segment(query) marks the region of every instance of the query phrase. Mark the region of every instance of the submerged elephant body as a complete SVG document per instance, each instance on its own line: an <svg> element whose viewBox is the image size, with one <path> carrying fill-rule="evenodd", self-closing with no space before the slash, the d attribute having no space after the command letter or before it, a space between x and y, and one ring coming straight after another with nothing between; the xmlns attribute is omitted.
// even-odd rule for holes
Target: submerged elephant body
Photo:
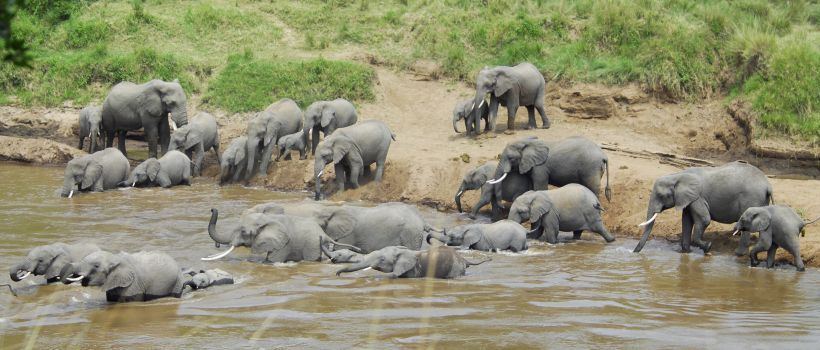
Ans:
<svg viewBox="0 0 820 350"><path fill-rule="evenodd" d="M150 158L141 163L132 171L130 176L127 180L120 183L119 186L143 187L152 186L159 186L165 188L182 184L187 185L191 185L191 161L184 153L174 150L167 152L161 159Z"/></svg>
<svg viewBox="0 0 820 350"><path fill-rule="evenodd" d="M247 158L246 177L251 177L258 161L258 175L265 176L271 160L273 149L282 136L295 133L302 129L302 112L298 105L292 99L282 99L270 105L262 112L257 114L248 124L247 128L246 153Z"/></svg>
<svg viewBox="0 0 820 350"><path fill-rule="evenodd" d="M194 176L200 176L202 169L202 162L204 158L204 153L213 149L217 159L217 163L221 163L219 151L219 143L218 126L215 118L212 114L205 112L199 112L191 121L190 123L178 129L171 135L171 139L169 145L169 150L177 150L185 153L193 162L193 172Z"/></svg>
<svg viewBox="0 0 820 350"><path fill-rule="evenodd" d="M89 106L81 109L79 116L79 143L78 148L82 150L84 149L84 140L89 137L90 141L90 144L88 148L88 153L92 153L105 148L103 146L104 140L101 139L102 120L101 115L101 108L96 106Z"/></svg>
<svg viewBox="0 0 820 350"><path fill-rule="evenodd" d="M489 224L472 224L457 226L450 229L445 229L442 234L432 233L427 236L428 243L432 237L449 246L457 246L463 249L470 249L488 251L509 250L513 252L523 251L528 249L527 241L527 230L518 223L510 220L503 220Z"/></svg>
<svg viewBox="0 0 820 350"><path fill-rule="evenodd" d="M352 272L368 268L378 271L391 274L393 278L421 278L426 277L448 279L456 278L465 275L468 266L478 265L490 260L486 260L476 263L470 262L460 255L452 248L444 246L431 247L430 249L423 251L412 250L405 247L396 247L392 246L383 248L355 258L357 262L337 271L337 275L348 272Z"/></svg>
<svg viewBox="0 0 820 350"><path fill-rule="evenodd" d="M309 145L312 153L315 155L319 142L319 132L323 132L325 139L337 129L347 127L355 124L358 119L357 112L353 104L344 99L340 98L330 101L317 101L313 103L305 110L304 121L304 139L311 138Z"/></svg>
<svg viewBox="0 0 820 350"><path fill-rule="evenodd" d="M528 119L527 129L536 128L535 109L539 112L542 122L542 128L550 128L550 122L544 107L544 97L546 84L543 76L536 67L529 63L522 63L512 67L502 66L482 69L478 74L476 80L476 93L473 101L477 107L474 111L473 119L476 124L476 133L479 128L481 108L484 104L485 96L490 94L489 121L492 130L495 130L496 121L499 104L506 107L508 113L507 130L514 130L515 115L519 106L527 107Z"/></svg>
<svg viewBox="0 0 820 350"><path fill-rule="evenodd" d="M114 148L106 148L106 149L87 155L72 159L66 166L64 174L64 184L62 189L61 196L70 198L73 197L75 185L79 191L84 192L88 191L99 192L109 189L116 188L120 182L125 181L129 175L130 165L126 157L118 150Z"/></svg>
<svg viewBox="0 0 820 350"><path fill-rule="evenodd" d="M775 254L778 248L783 248L792 254L797 271L804 271L805 269L800 253L799 237L805 226L820 220L820 217L811 222L805 222L792 208L776 205L759 207L751 207L745 210L735 225L736 232L759 232L760 236L756 244L749 253L751 266L758 266L757 254L767 251L767 268L773 267Z"/></svg>
<svg viewBox="0 0 820 350"><path fill-rule="evenodd" d="M12 281L19 281L31 275L38 276L42 275L46 279L47 283L52 283L58 281L60 277L60 273L64 267L72 263L81 261L86 256L94 252L100 251L99 247L93 244L74 244L55 243L47 245L34 247L27 255L25 259L11 267L9 271L9 275Z"/></svg>
<svg viewBox="0 0 820 350"><path fill-rule="evenodd" d="M584 229L600 234L608 244L615 240L604 226L600 215L602 208L597 197L587 187L576 184L569 184L560 188L546 191L530 191L518 197L510 208L509 219L518 223L528 220L535 227L541 229L534 233L542 239L552 244L558 243L558 232L563 231L569 231L574 233L573 239L579 239Z"/></svg>

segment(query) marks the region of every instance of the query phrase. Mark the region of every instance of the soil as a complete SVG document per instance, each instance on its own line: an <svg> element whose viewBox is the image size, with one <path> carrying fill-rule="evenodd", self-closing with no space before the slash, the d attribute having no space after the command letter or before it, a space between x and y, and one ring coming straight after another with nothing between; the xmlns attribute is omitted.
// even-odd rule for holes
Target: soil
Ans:
<svg viewBox="0 0 820 350"><path fill-rule="evenodd" d="M582 135L603 144L610 158L612 201L603 200L605 225L618 236L638 237L641 233L636 225L645 219L646 205L654 179L692 165L709 164L717 165L740 158L758 166L770 176L776 202L793 207L808 220L820 216L820 150L804 145L795 147L792 140L755 142L746 107L716 99L689 103L670 101L645 95L637 86L610 87L592 84L548 85L547 111L551 121L551 129L524 130L527 120L526 108L518 109L514 131L507 130L506 109L500 108L496 131L473 137L453 133L451 121L452 109L456 102L472 96L472 90L466 85L435 80L434 68L417 69L416 74L398 73L377 65L376 101L358 105L360 120L377 119L385 121L397 136L390 149L383 183L373 183L365 179L361 188L334 194L329 200L403 201L427 205L442 211L455 212L454 197L464 172L496 158L507 142L530 135L546 140L558 140L575 135ZM35 109L0 107L0 135L28 138L46 138L76 147L76 125L79 108ZM313 190L312 159L291 161L274 162L267 178L255 178L249 185L261 185L274 190ZM241 134L252 114L231 114L213 110L219 122L222 147ZM820 267L820 224L808 226L801 242L803 259L808 266ZM714 251L730 254L737 245L737 237L731 237L731 226L711 223L705 237L712 240ZM680 216L673 209L659 215L652 236L679 240ZM145 143L128 140L129 157L136 163L145 157ZM204 176L215 179L219 171L214 156L206 156ZM65 163L66 158L36 156L27 161L41 163ZM774 159L759 156L774 148L793 159ZM478 199L478 192L471 191L464 194L465 211ZM15 143L0 137L1 155ZM196 95L188 104L193 113L200 106ZM777 258L790 262L792 257L780 250ZM332 179L332 167L327 167L324 180ZM3 159L27 160L24 155ZM329 181L323 188L333 189Z"/></svg>

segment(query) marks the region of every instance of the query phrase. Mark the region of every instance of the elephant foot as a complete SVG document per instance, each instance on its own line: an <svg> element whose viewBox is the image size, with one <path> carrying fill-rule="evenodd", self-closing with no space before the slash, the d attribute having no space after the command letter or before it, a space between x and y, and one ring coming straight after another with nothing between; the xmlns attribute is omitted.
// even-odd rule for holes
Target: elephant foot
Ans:
<svg viewBox="0 0 820 350"><path fill-rule="evenodd" d="M684 247L686 248L681 248L681 253L687 253L687 254L691 252L691 249L688 247Z"/></svg>
<svg viewBox="0 0 820 350"><path fill-rule="evenodd" d="M744 256L748 254L748 248L744 250L745 249L739 248L737 248L734 252L735 256L739 256L738 257Z"/></svg>
<svg viewBox="0 0 820 350"><path fill-rule="evenodd" d="M606 243L611 243L615 241L615 238L613 237L609 237L611 238L605 238Z"/></svg>
<svg viewBox="0 0 820 350"><path fill-rule="evenodd" d="M706 242L700 245L700 246L703 251L704 254L706 254L710 252L712 246L712 242Z"/></svg>
<svg viewBox="0 0 820 350"><path fill-rule="evenodd" d="M759 262L754 260L750 260L750 266L753 267L757 267L759 264Z"/></svg>
<svg viewBox="0 0 820 350"><path fill-rule="evenodd" d="M550 124L545 124L547 125L544 125L540 128L544 129L548 129L550 128Z"/></svg>
<svg viewBox="0 0 820 350"><path fill-rule="evenodd" d="M525 130L530 130L535 129L535 126L531 125L527 125L525 128Z"/></svg>
<svg viewBox="0 0 820 350"><path fill-rule="evenodd" d="M513 129L508 129L503 132L506 135L514 135L515 133Z"/></svg>
<svg viewBox="0 0 820 350"><path fill-rule="evenodd" d="M805 267L797 267L797 271L800 272L805 272Z"/></svg>

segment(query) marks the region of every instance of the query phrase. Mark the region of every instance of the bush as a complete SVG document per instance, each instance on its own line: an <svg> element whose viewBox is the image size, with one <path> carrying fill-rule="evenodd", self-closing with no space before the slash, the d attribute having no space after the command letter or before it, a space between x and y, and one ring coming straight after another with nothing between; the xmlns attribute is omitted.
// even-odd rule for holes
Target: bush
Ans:
<svg viewBox="0 0 820 350"><path fill-rule="evenodd" d="M65 30L65 37L62 44L67 48L71 49L84 48L97 44L104 43L107 39L111 37L111 27L105 22L98 19L84 21L73 18L67 21L63 27Z"/></svg>

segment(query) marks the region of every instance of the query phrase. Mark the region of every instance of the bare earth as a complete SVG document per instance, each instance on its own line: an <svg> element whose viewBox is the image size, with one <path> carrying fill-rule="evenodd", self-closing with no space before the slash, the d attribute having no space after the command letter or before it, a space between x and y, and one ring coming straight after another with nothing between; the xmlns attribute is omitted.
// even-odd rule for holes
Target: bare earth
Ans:
<svg viewBox="0 0 820 350"><path fill-rule="evenodd" d="M618 236L639 236L641 232L636 225L644 220L648 196L655 178L704 161L716 165L737 159L745 159L770 174L776 203L792 206L808 220L820 216L820 163L816 160L778 160L758 158L748 152L746 133L733 118L723 100L703 101L695 103L672 103L648 97L634 86L615 88L596 85L548 86L547 110L553 126L549 129L523 130L527 120L526 109L520 108L516 118L516 131L510 135L505 132L507 123L506 110L501 107L496 132L471 138L453 132L451 122L452 109L456 102L472 96L472 90L464 85L428 80L426 75L411 75L377 67L376 102L358 105L360 120L377 119L384 120L398 137L391 146L383 183L377 184L365 180L361 188L332 195L331 200L403 201L432 206L444 211L455 211L454 195L464 173L497 156L507 142L531 135L547 140L558 140L575 135L582 135L603 144L609 156L613 196L610 204L601 196L605 208L604 223ZM69 107L56 110L27 110L11 107L0 107L0 135L30 138L45 137L76 147L76 123L79 107ZM312 190L312 159L301 161L297 160L274 163L267 178L254 180L250 185L262 185L274 190ZM225 146L233 138L242 134L250 114L231 115L215 110L219 120L221 143ZM808 226L801 242L803 259L808 266L820 267L820 224ZM711 223L705 236L714 242L714 251L729 255L737 245L737 237L731 237L731 226ZM652 236L678 240L680 231L680 214L668 209L658 219ZM11 157L4 155L21 147L13 139L0 136L0 159L25 160L25 156ZM65 163L65 157L40 155L28 160L39 163ZM129 158L138 157L145 152L143 143L129 140ZM208 155L204 175L214 179L219 171L212 156ZM477 201L478 192L472 191L463 196L466 211ZM198 98L189 101L189 109L199 109ZM778 258L791 262L791 257L780 249ZM324 180L333 178L332 167L327 167ZM779 144L784 148L795 147L788 140ZM817 149L803 149L808 154L819 154Z"/></svg>

